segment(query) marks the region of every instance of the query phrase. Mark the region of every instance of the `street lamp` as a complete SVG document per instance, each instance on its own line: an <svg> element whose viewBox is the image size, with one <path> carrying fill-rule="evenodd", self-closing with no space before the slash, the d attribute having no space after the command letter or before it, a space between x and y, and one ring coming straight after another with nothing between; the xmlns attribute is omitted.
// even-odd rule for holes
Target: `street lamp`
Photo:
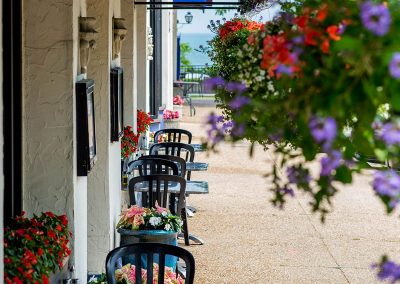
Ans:
<svg viewBox="0 0 400 284"><path fill-rule="evenodd" d="M193 19L193 14L192 16L191 12L187 12L185 16L185 20L187 24L190 24L191 23Z"/></svg>

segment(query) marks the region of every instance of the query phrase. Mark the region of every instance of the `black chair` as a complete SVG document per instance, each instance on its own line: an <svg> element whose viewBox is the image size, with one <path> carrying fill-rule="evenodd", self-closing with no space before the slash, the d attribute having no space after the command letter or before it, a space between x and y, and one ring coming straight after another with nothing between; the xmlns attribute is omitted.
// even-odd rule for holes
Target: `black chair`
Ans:
<svg viewBox="0 0 400 284"><path fill-rule="evenodd" d="M190 144L192 140L192 134L190 131L182 129L161 129L163 130L159 130L155 133L154 140L156 144L160 135L165 134L167 135L167 141L164 142L184 142L188 144ZM188 141L182 141L183 137Z"/></svg>
<svg viewBox="0 0 400 284"><path fill-rule="evenodd" d="M157 159L141 159L133 161L128 164L128 172L133 172L134 170L138 170L140 176L156 174L166 174L179 175L180 172L177 164L170 160L166 159L159 158Z"/></svg>
<svg viewBox="0 0 400 284"><path fill-rule="evenodd" d="M132 178L129 182L129 193L130 205L136 205L135 193L136 191L141 192L146 192L148 196L145 201L146 206L154 207L157 201L159 206L166 208L169 207L172 213L180 216L183 222L183 226L185 245L189 245L189 236L187 220L186 203L185 191L186 187L186 180L182 177L177 175L159 174L153 174L155 175L140 176ZM169 193L173 193L173 198L177 197L178 202L174 206L170 207L168 203L169 202L168 197ZM174 188L179 184L179 192L170 192L169 188L173 186Z"/></svg>
<svg viewBox="0 0 400 284"><path fill-rule="evenodd" d="M139 157L139 160L150 160L159 159L168 160L174 162L177 166L178 164L178 175L184 177L186 176L186 163L184 159L180 157L176 156L166 155L147 155Z"/></svg>
<svg viewBox="0 0 400 284"><path fill-rule="evenodd" d="M187 162L193 162L194 160L195 152L193 146L192 146L188 144L176 142L167 142L163 143L160 143L152 145L149 152L150 155L164 155L177 156L182 158ZM187 180L190 180L191 175L191 171L187 171L187 177L186 175Z"/></svg>
<svg viewBox="0 0 400 284"><path fill-rule="evenodd" d="M193 255L188 251L180 247L157 243L140 243L138 244L132 244L119 247L108 253L106 260L106 265L105 265L108 284L116 284L115 273L119 259L127 256L134 255L135 263L134 263L136 271L136 283L142 283L141 274L142 263L141 258L142 254L146 256L147 264L147 284L153 284L153 261L156 255L158 255L159 263L158 280L158 284L164 284L165 260L165 255L170 255L175 256L184 261L186 266L186 271L185 284L194 284L195 262Z"/></svg>

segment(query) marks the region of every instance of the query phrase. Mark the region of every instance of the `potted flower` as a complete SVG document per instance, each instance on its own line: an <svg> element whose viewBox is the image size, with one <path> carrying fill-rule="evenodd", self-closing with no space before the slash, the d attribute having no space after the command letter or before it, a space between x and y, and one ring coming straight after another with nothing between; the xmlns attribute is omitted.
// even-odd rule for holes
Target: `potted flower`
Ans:
<svg viewBox="0 0 400 284"><path fill-rule="evenodd" d="M166 129L171 128L179 128L179 120L180 116L178 111L174 111L166 109L165 109L163 113L164 128Z"/></svg>
<svg viewBox="0 0 400 284"><path fill-rule="evenodd" d="M184 116L183 115L183 108L184 100L181 96L177 95L173 97L173 110L178 112L180 117Z"/></svg>
<svg viewBox="0 0 400 284"><path fill-rule="evenodd" d="M16 217L12 222L12 224L4 229L4 283L49 283L49 279L51 274L56 272L64 266L68 257L71 253L69 246L69 240L71 234L68 228L68 221L65 215L56 216L51 212L44 212L39 216L34 215L33 218L26 218L24 211L22 216Z"/></svg>
<svg viewBox="0 0 400 284"><path fill-rule="evenodd" d="M177 245L177 235L181 230L183 223L180 218L172 214L168 209L161 207L156 204L154 208L146 208L135 205L123 210L120 216L120 219L116 227L121 236L121 245L145 242L155 242L173 245ZM167 257L166 260L170 267L175 267L176 263L176 258L172 257Z"/></svg>

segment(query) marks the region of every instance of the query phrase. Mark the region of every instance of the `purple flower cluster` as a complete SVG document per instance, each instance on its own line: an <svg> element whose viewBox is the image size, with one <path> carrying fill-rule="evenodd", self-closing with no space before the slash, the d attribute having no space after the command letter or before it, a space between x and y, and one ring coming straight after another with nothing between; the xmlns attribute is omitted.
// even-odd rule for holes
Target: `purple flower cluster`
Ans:
<svg viewBox="0 0 400 284"><path fill-rule="evenodd" d="M393 123L390 122L383 124L379 132L378 137L382 140L384 141L387 146L391 146L400 144L400 124L398 123Z"/></svg>
<svg viewBox="0 0 400 284"><path fill-rule="evenodd" d="M373 265L373 268L379 268L379 271L377 275L378 279L382 281L386 281L387 280L391 282L389 283L395 283L400 280L400 265L399 265L392 261L388 260L387 260L382 263Z"/></svg>
<svg viewBox="0 0 400 284"><path fill-rule="evenodd" d="M375 4L370 1L365 1L361 6L361 19L364 26L367 29L377 36L384 36L389 31L391 23L391 17L389 9L383 4Z"/></svg>
<svg viewBox="0 0 400 284"><path fill-rule="evenodd" d="M211 113L208 117L206 123L208 126L207 133L208 139L213 147L218 143L222 141L226 135L230 135L234 137L239 137L243 134L245 129L243 124L236 124L232 121L224 121L224 117L222 115L218 115Z"/></svg>
<svg viewBox="0 0 400 284"><path fill-rule="evenodd" d="M225 86L225 81L223 78L219 77L213 77L215 78L210 78L205 80L204 79L203 86L206 92L211 92L218 88Z"/></svg>
<svg viewBox="0 0 400 284"><path fill-rule="evenodd" d="M391 61L389 65L389 72L392 77L396 79L400 79L400 52L395 52L392 57Z"/></svg>
<svg viewBox="0 0 400 284"><path fill-rule="evenodd" d="M322 158L320 162L321 164L321 171L320 175L323 176L330 176L334 170L336 170L342 163L342 153L339 151L332 151L332 152L328 154L328 156Z"/></svg>
<svg viewBox="0 0 400 284"><path fill-rule="evenodd" d="M315 116L310 119L309 125L311 132L311 134L316 142L322 145L324 151L328 151L331 147L334 139L336 138L337 132L337 127L335 119L331 118L332 117L325 118L317 117Z"/></svg>
<svg viewBox="0 0 400 284"><path fill-rule="evenodd" d="M400 176L393 170L387 170L385 171L376 171L374 175L373 187L376 193L381 196L390 198L389 206L394 209L400 201Z"/></svg>
<svg viewBox="0 0 400 284"><path fill-rule="evenodd" d="M233 100L229 103L229 106L234 110L238 110L242 108L244 106L249 104L250 102L250 98L244 96L238 95L236 96L235 96Z"/></svg>
<svg viewBox="0 0 400 284"><path fill-rule="evenodd" d="M307 170L302 168L298 168L294 166L292 166L287 168L286 172L289 183L294 184L309 183L311 180L311 178L308 171Z"/></svg>

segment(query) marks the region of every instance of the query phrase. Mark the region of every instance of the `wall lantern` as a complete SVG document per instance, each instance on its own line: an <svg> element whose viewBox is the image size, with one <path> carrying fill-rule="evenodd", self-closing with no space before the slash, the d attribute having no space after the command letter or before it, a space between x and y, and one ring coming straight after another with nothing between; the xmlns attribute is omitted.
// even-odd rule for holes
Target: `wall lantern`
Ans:
<svg viewBox="0 0 400 284"><path fill-rule="evenodd" d="M96 46L96 42L97 32L94 27L95 21L96 23L96 18L92 17L79 17L79 25L80 47L80 61L81 73L87 73L87 67L89 63L91 49L94 49Z"/></svg>
<svg viewBox="0 0 400 284"><path fill-rule="evenodd" d="M187 12L187 14L185 16L185 20L187 24L190 24L191 23L193 19L193 14L192 16L191 12Z"/></svg>
<svg viewBox="0 0 400 284"><path fill-rule="evenodd" d="M113 18L113 47L112 45L113 53L113 59L114 59L118 58L121 52L122 44L122 43L125 39L126 38L127 30L125 26L125 19L121 18Z"/></svg>

